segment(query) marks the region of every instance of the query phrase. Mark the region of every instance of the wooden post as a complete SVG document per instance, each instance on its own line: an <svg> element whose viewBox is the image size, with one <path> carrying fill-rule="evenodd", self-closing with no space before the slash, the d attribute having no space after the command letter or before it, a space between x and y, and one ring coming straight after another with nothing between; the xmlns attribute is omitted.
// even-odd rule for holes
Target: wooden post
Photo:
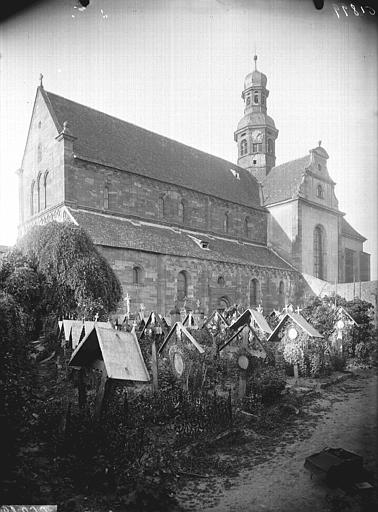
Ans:
<svg viewBox="0 0 378 512"><path fill-rule="evenodd" d="M244 370L240 369L239 372L239 391L238 395L241 400L245 395L246 393L246 387L247 377L246 379L247 372Z"/></svg>
<svg viewBox="0 0 378 512"><path fill-rule="evenodd" d="M156 343L155 336L153 336L152 347L152 357L151 361L152 367L152 375L153 379L152 386L153 391L157 391L158 389L158 361L157 356Z"/></svg>
<svg viewBox="0 0 378 512"><path fill-rule="evenodd" d="M97 393L95 405L95 417L99 419L103 405L105 393L106 386L108 380L106 372L103 370L102 372L100 384Z"/></svg>
<svg viewBox="0 0 378 512"><path fill-rule="evenodd" d="M294 364L293 367L294 365L294 377L297 381L299 375L298 366L298 364Z"/></svg>
<svg viewBox="0 0 378 512"><path fill-rule="evenodd" d="M81 409L85 409L87 402L86 384L85 377L85 368L80 368L79 372L78 373L78 394L79 408Z"/></svg>

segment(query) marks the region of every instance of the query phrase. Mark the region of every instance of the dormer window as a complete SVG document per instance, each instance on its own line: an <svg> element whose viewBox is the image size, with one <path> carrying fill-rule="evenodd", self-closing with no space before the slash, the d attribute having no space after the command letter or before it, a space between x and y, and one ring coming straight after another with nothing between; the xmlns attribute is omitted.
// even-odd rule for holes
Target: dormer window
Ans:
<svg viewBox="0 0 378 512"><path fill-rule="evenodd" d="M324 199L324 192L323 187L319 184L317 187L317 197L321 199Z"/></svg>

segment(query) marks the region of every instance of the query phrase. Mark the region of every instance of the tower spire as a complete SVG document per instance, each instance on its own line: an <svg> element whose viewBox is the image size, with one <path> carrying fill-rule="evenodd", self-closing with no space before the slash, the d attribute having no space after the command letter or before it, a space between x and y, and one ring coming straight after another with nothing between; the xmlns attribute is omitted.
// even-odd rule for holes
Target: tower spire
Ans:
<svg viewBox="0 0 378 512"><path fill-rule="evenodd" d="M256 49L255 48L254 62L255 68L255 72L257 69L257 58L258 58L256 53Z"/></svg>
<svg viewBox="0 0 378 512"><path fill-rule="evenodd" d="M40 87L43 88L43 75L44 74L40 73L39 78L40 83Z"/></svg>

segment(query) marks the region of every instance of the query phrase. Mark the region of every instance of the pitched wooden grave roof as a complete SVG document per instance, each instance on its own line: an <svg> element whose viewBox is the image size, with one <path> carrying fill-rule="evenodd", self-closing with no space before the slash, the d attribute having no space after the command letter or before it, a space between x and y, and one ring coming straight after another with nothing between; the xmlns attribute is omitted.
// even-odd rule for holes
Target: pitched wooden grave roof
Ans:
<svg viewBox="0 0 378 512"><path fill-rule="evenodd" d="M274 340L282 325L285 321L289 318L311 337L318 338L324 338L312 325L307 322L303 316L297 313L293 312L286 312L279 322L278 324L268 338L268 341Z"/></svg>
<svg viewBox="0 0 378 512"><path fill-rule="evenodd" d="M70 366L81 367L91 367L94 362L99 360L103 360L108 378L126 381L149 382L150 379L136 336L128 332L118 331L110 327L100 326L96 323L92 329L79 344L74 351L71 357Z"/></svg>
<svg viewBox="0 0 378 512"><path fill-rule="evenodd" d="M230 325L230 329L239 329L240 326L252 323L253 322L264 332L268 334L272 334L272 330L266 320L264 316L259 311L252 309L247 309Z"/></svg>
<svg viewBox="0 0 378 512"><path fill-rule="evenodd" d="M204 349L203 348L195 339L181 322L176 322L170 330L168 334L165 338L159 350L159 355L161 354L165 347L167 343L174 333L176 333L178 329L181 333L181 335L185 335L186 337L200 353L204 353Z"/></svg>

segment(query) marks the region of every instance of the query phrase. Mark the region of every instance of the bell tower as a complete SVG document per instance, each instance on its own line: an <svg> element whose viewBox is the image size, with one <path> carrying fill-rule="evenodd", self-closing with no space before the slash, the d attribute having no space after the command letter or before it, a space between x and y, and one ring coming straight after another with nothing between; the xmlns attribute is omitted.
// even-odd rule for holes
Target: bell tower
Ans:
<svg viewBox="0 0 378 512"><path fill-rule="evenodd" d="M234 133L234 139L237 144L238 150L238 165L246 169L257 178L259 182L263 181L266 176L275 165L275 141L278 135L278 131L272 118L267 115L267 99L269 95L269 91L266 87L267 81L267 76L257 70L257 54L254 57L254 71L247 75L244 82L244 89L242 93L242 98L244 102L244 115L238 124L237 129Z"/></svg>

